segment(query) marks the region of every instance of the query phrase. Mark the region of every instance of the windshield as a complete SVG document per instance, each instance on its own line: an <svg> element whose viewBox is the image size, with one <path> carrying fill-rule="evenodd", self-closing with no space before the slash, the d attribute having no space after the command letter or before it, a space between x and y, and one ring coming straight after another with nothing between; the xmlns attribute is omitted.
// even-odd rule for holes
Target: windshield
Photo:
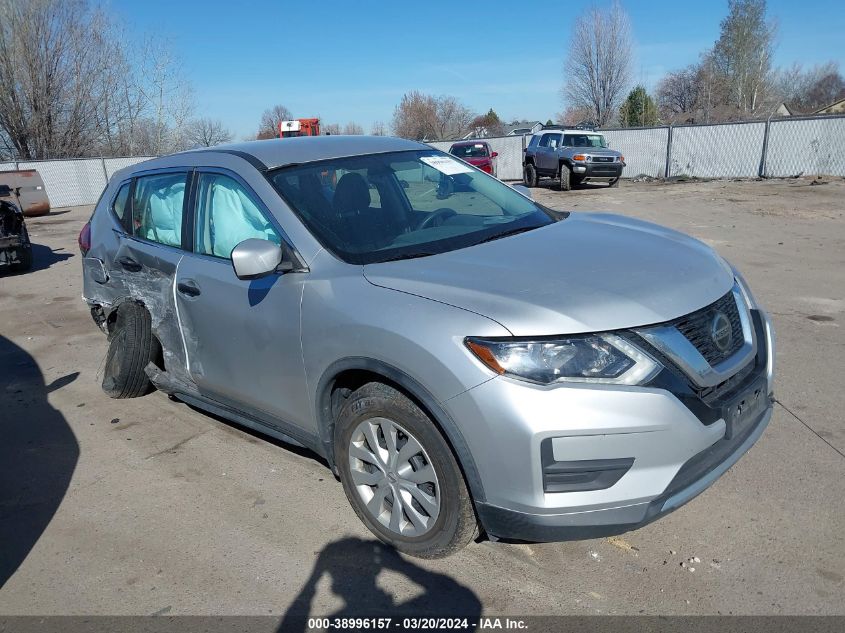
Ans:
<svg viewBox="0 0 845 633"><path fill-rule="evenodd" d="M321 161L274 170L270 175L271 182L322 244L347 263L365 264L430 255L454 250L549 224L559 217L492 177L447 154L434 150L423 150L367 155Z"/></svg>
<svg viewBox="0 0 845 633"><path fill-rule="evenodd" d="M573 134L566 137L565 141L565 145L572 147L597 147L606 148L607 146L605 139L601 134Z"/></svg>
<svg viewBox="0 0 845 633"><path fill-rule="evenodd" d="M461 145L453 145L450 150L450 153L461 158L480 158L488 156L488 151L486 145L481 143L475 143L477 144Z"/></svg>

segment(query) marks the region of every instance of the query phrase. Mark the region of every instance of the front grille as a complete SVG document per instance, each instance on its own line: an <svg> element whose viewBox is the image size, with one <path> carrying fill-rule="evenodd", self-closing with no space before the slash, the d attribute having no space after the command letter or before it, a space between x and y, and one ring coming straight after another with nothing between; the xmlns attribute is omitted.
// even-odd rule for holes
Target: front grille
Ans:
<svg viewBox="0 0 845 633"><path fill-rule="evenodd" d="M592 160L594 162L603 162L607 163L615 161L613 157L593 157Z"/></svg>
<svg viewBox="0 0 845 633"><path fill-rule="evenodd" d="M669 324L673 326L683 334L696 348L711 366L715 365L733 355L742 347L744 340L740 316L736 301L732 292L728 293L715 302L702 309L677 319ZM723 313L728 319L731 325L732 337L730 344L724 351L719 349L713 339L712 327L715 317L718 312Z"/></svg>
<svg viewBox="0 0 845 633"><path fill-rule="evenodd" d="M588 175L588 176L617 176L618 174L617 169L614 167L607 166L601 165L603 166L597 166L592 169Z"/></svg>

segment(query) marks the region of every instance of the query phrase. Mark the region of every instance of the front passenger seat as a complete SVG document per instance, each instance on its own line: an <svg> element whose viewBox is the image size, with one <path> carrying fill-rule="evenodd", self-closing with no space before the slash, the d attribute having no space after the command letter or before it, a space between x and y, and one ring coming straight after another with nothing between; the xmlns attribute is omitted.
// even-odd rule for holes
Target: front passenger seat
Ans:
<svg viewBox="0 0 845 633"><path fill-rule="evenodd" d="M364 211L368 210L371 201L368 183L359 173L348 173L343 175L337 183L332 203L335 213L342 218L359 215Z"/></svg>
<svg viewBox="0 0 845 633"><path fill-rule="evenodd" d="M360 247L367 243L372 243L368 224L373 220L368 215L371 200L368 183L359 173L347 173L342 176L336 186L332 202L333 210L336 216L336 233L350 243L353 249Z"/></svg>

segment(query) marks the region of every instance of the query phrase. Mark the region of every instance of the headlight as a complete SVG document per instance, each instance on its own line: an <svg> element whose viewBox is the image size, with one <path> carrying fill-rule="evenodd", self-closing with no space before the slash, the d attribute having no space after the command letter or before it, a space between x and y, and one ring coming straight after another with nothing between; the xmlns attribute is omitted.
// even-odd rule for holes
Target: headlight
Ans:
<svg viewBox="0 0 845 633"><path fill-rule="evenodd" d="M505 374L540 384L549 384L559 382L597 383L627 385L644 384L660 371L661 365L642 350L613 333L588 335L579 335L556 339L527 341L510 339L495 339L467 338L464 343L485 365L498 374Z"/></svg>

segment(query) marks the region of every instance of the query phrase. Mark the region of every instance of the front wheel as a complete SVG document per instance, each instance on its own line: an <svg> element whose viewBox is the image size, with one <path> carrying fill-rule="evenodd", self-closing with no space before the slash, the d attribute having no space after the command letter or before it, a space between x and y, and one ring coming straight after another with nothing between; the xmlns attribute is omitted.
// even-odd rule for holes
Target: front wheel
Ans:
<svg viewBox="0 0 845 633"><path fill-rule="evenodd" d="M376 382L366 384L351 395L341 411L334 430L335 459L347 498L360 519L380 539L404 553L421 558L443 558L463 548L477 534L477 524L470 496L461 472L449 446L431 420L416 404L392 387Z"/></svg>
<svg viewBox="0 0 845 633"><path fill-rule="evenodd" d="M569 168L565 165L561 164L560 168L559 177L559 187L561 191L569 191L571 188L571 173Z"/></svg>
<svg viewBox="0 0 845 633"><path fill-rule="evenodd" d="M619 186L619 183L621 178L617 177L609 182L609 187L615 188Z"/></svg>
<svg viewBox="0 0 845 633"><path fill-rule="evenodd" d="M538 177L536 169L534 165L529 163L524 166L523 177L524 185L530 188L537 187L538 183Z"/></svg>

